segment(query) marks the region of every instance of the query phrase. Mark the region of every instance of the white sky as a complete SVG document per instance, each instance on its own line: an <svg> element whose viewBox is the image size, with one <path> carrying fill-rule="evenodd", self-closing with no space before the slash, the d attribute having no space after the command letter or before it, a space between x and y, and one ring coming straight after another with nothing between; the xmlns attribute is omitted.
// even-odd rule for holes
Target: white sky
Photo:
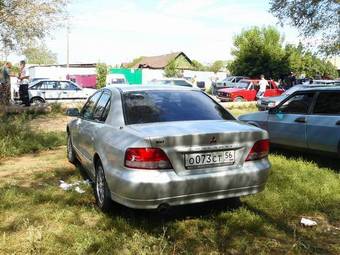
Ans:
<svg viewBox="0 0 340 255"><path fill-rule="evenodd" d="M192 59L196 59L207 64L218 59L231 59L230 51L232 47L232 37L242 30L255 25L259 26L276 25L278 20L269 13L269 0L138 0L73 0L69 7L71 15L70 54L70 63L89 63L101 61L110 64L116 64L130 61L134 58L142 55L146 56L164 54L177 51L183 51ZM55 31L52 38L46 40L48 47L57 54L59 63L66 63L66 28ZM281 27L277 26L280 32L285 36L286 42L298 43L297 31L289 27Z"/></svg>

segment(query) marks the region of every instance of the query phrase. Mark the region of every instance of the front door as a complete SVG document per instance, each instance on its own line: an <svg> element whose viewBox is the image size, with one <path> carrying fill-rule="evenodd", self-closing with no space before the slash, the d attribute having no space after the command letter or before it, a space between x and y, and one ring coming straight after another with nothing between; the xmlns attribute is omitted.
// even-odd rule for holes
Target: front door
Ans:
<svg viewBox="0 0 340 255"><path fill-rule="evenodd" d="M306 123L308 114L313 100L314 94L312 93L300 93L292 96L286 100L276 109L268 114L268 130L270 138L272 143L282 145L293 147L305 148L307 147L306 134Z"/></svg>

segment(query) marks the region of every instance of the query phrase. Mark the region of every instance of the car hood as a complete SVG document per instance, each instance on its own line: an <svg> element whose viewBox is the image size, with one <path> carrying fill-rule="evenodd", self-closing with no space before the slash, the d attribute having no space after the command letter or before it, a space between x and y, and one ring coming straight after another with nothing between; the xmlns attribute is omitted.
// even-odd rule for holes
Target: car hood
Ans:
<svg viewBox="0 0 340 255"><path fill-rule="evenodd" d="M229 93L233 93L245 90L246 89L238 88L222 88L224 89L219 89L219 91Z"/></svg>
<svg viewBox="0 0 340 255"><path fill-rule="evenodd" d="M268 111L259 111L261 112L257 112L241 115L238 118L238 120L246 122L253 121L263 121L267 120L268 116Z"/></svg>

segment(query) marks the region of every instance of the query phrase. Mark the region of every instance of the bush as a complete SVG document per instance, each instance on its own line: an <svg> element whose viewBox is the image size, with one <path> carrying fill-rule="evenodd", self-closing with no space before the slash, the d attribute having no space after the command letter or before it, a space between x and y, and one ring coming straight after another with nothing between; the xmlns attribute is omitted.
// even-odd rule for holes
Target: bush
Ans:
<svg viewBox="0 0 340 255"><path fill-rule="evenodd" d="M65 132L60 132L38 133L33 131L28 124L28 120L30 119L30 115L19 115L17 116L5 116L0 118L0 158L11 156L19 155L25 153L35 152L39 151L43 149L50 149L66 144Z"/></svg>

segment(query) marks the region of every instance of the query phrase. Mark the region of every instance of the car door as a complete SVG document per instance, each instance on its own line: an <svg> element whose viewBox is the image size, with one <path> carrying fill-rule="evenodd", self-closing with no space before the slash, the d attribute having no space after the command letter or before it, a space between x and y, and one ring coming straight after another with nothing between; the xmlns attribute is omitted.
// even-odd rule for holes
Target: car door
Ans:
<svg viewBox="0 0 340 255"><path fill-rule="evenodd" d="M60 85L62 92L62 93L64 100L73 101L73 100L86 99L82 92L81 94L81 89L71 82L67 81L59 81Z"/></svg>
<svg viewBox="0 0 340 255"><path fill-rule="evenodd" d="M88 99L87 103L84 106L80 114L80 118L77 123L78 129L77 139L78 143L77 144L82 163L87 169L90 165L92 161L92 157L86 152L88 151L86 147L91 141L88 141L88 140L90 136L86 133L89 129L93 120L93 115L95 107L102 93L102 91L98 91Z"/></svg>
<svg viewBox="0 0 340 255"><path fill-rule="evenodd" d="M298 93L291 96L285 100L277 107L269 111L268 118L268 130L270 137L272 143L286 146L303 148L307 148L306 133L306 127L307 115L309 114L312 102L314 97L314 93L306 92Z"/></svg>
<svg viewBox="0 0 340 255"><path fill-rule="evenodd" d="M310 149L329 152L338 153L340 152L340 91L326 92L328 91L321 91L318 95L312 114L308 116L307 123L307 142Z"/></svg>
<svg viewBox="0 0 340 255"><path fill-rule="evenodd" d="M60 100L61 96L60 83L59 85L58 81L43 81L42 84L41 92L42 96L46 101L50 101L51 102Z"/></svg>
<svg viewBox="0 0 340 255"><path fill-rule="evenodd" d="M269 97L276 96L276 92L273 85L272 81L269 80L268 83L267 87L266 85L266 90L264 94L264 97Z"/></svg>

